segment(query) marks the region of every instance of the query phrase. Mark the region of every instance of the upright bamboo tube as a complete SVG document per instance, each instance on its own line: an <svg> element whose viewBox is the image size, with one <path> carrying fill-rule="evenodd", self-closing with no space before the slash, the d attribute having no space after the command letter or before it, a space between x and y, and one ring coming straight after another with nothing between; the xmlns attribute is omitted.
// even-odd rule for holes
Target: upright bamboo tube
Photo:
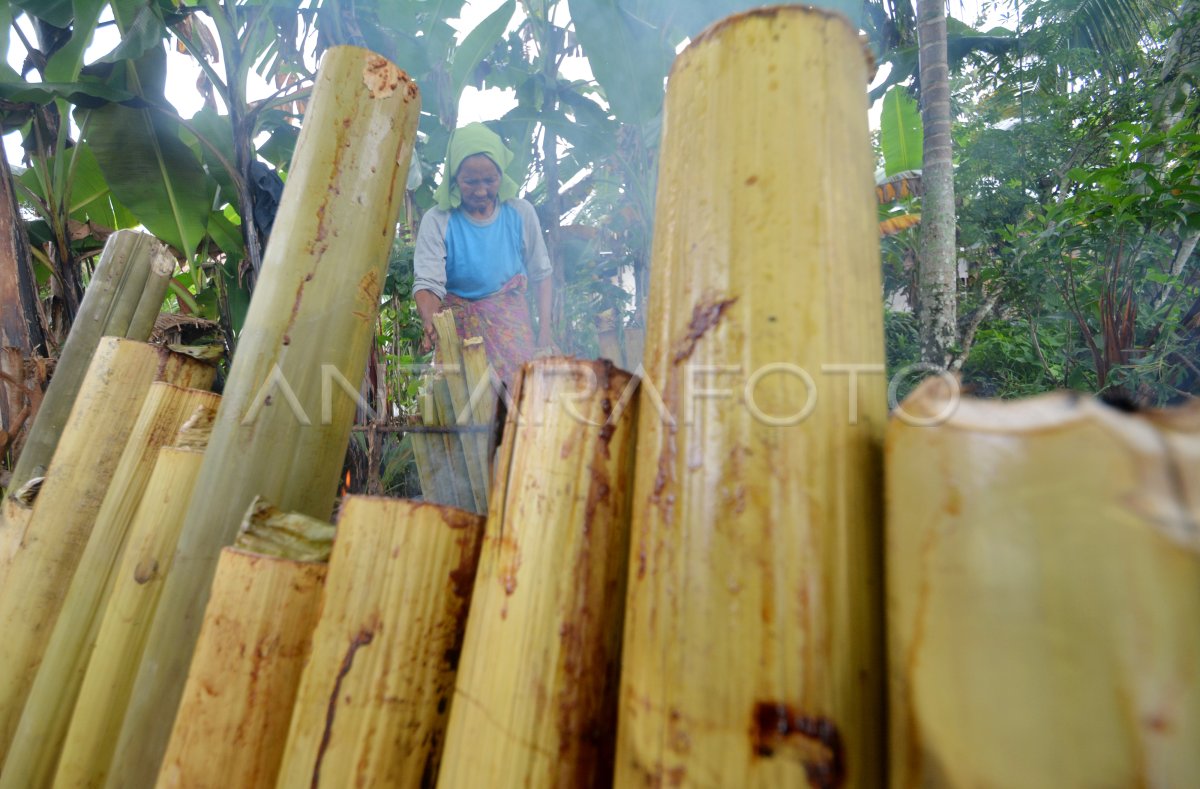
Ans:
<svg viewBox="0 0 1200 789"><path fill-rule="evenodd" d="M75 788L104 786L153 615L166 577L171 568L176 544L203 457L203 447L183 448L171 447L161 450L142 501L134 517L109 601L105 610L62 749L53 786Z"/></svg>
<svg viewBox="0 0 1200 789"><path fill-rule="evenodd" d="M501 448L497 478L507 483L493 497L452 707L439 786L611 786L632 479L635 417L630 375L605 363L552 358L525 365Z"/></svg>
<svg viewBox="0 0 1200 789"><path fill-rule="evenodd" d="M274 787L297 689L320 607L326 564L265 555L227 547L221 554L203 624L157 785L161 787Z"/></svg>
<svg viewBox="0 0 1200 789"><path fill-rule="evenodd" d="M873 167L863 92L869 68L856 32L841 16L813 8L788 6L754 10L719 23L693 41L673 65L666 101L641 402L616 784L675 783L720 786L879 786L883 781L879 455L885 418L878 242L871 192ZM850 377L840 365L865 365L876 374Z"/></svg>
<svg viewBox="0 0 1200 789"><path fill-rule="evenodd" d="M448 463L448 478L444 476L443 481L448 480L453 487L455 500L462 509L481 514L487 511L479 495L479 489L475 484L475 480L470 473L467 458L467 445L464 441L455 417L456 409L453 403L450 384L445 374L439 371L430 379L433 390L433 403L436 415L435 424L452 430L441 434Z"/></svg>
<svg viewBox="0 0 1200 789"><path fill-rule="evenodd" d="M50 638L69 584L85 547L96 516L154 380L185 386L209 386L215 371L209 366L160 347L108 337L100 341L29 521L0 580L0 692L0 756L7 753L32 682Z"/></svg>
<svg viewBox="0 0 1200 789"><path fill-rule="evenodd" d="M1055 394L1015 403L965 399L956 405L935 380L914 392L889 427L887 450L887 561L891 787L1180 787L1200 785L1200 420L1200 403L1176 411L1128 414L1073 394ZM936 426L918 423L940 416L946 420Z"/></svg>
<svg viewBox="0 0 1200 789"><path fill-rule="evenodd" d="M443 734L483 530L483 518L457 509L392 499L350 497L345 502L330 563L323 609L313 637L312 654L302 677L277 787L428 786L437 772Z"/></svg>
<svg viewBox="0 0 1200 789"><path fill-rule="evenodd" d="M471 337L462 342L463 369L465 373L473 424L480 427L490 428L495 424L499 391L501 384L498 377L490 366L483 339L479 337ZM489 490L493 479L492 472L493 431L489 430L478 434L477 443L481 466L486 483L485 488Z"/></svg>
<svg viewBox="0 0 1200 789"><path fill-rule="evenodd" d="M155 780L169 733L161 723L180 698L220 548L231 544L243 514L255 496L262 495L283 509L321 518L330 517L357 402L338 388L338 375L353 386L364 374L419 113L418 90L405 73L380 56L356 47L335 47L325 52L293 159L288 179L214 429L177 549L176 569L165 585L112 766L114 785L147 786Z"/></svg>
<svg viewBox="0 0 1200 789"><path fill-rule="evenodd" d="M24 449L13 470L11 489L15 490L32 478L44 475L62 435L84 377L102 336L114 336L146 341L154 324L130 326L138 304L145 298L161 306L174 264L164 247L152 236L132 230L119 230L109 237L58 360L54 375L32 425ZM165 275L157 274L165 268Z"/></svg>
<svg viewBox="0 0 1200 789"><path fill-rule="evenodd" d="M448 388L453 410L443 424L464 426L472 424L472 410L463 359L462 345L452 311L447 309L434 315L433 322L438 335L437 355L438 361L443 367L443 379ZM487 512L489 478L486 474L486 436L470 432L461 432L455 437L460 441L477 513ZM484 437L484 445L479 444L479 437Z"/></svg>
<svg viewBox="0 0 1200 789"><path fill-rule="evenodd" d="M23 789L50 784L60 750L114 582L117 567L135 511L139 505L161 447L169 443L198 408L214 411L220 398L217 394L156 381L151 386L109 486L73 577L24 708L8 759L0 776L0 789Z"/></svg>

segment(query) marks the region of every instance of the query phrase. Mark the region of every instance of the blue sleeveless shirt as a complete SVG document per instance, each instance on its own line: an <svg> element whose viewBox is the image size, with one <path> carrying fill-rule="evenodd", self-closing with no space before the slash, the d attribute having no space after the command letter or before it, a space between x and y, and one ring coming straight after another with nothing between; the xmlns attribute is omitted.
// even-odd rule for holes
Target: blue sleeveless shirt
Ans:
<svg viewBox="0 0 1200 789"><path fill-rule="evenodd" d="M509 279L526 270L522 260L523 238L523 221L513 206L505 202L499 205L495 215L484 223L473 221L464 211L456 210L450 213L445 235L446 257L446 290L467 299L478 299L497 292Z"/></svg>

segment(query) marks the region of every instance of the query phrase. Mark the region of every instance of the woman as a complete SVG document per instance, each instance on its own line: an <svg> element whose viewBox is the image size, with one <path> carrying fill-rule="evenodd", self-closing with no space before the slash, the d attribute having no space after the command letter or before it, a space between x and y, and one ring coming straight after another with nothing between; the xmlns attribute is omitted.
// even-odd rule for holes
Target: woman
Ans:
<svg viewBox="0 0 1200 789"><path fill-rule="evenodd" d="M482 336L489 360L501 379L509 385L518 368L540 351L551 348L552 269L537 216L531 204L517 196L517 184L503 172L514 157L497 135L482 124L475 122L456 131L450 140L444 180L434 194L438 205L423 217L416 241L414 296L424 327L423 350L428 350L437 343L432 318L445 304L453 310L461 337ZM539 323L535 342L525 291L527 280L533 283Z"/></svg>

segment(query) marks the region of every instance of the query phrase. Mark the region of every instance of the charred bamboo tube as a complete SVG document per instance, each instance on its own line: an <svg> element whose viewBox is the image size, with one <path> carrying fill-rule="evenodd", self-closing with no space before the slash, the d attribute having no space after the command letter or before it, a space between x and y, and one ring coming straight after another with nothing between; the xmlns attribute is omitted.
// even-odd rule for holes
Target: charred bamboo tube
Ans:
<svg viewBox="0 0 1200 789"><path fill-rule="evenodd" d="M497 477L509 482L493 496L451 713L439 786L611 786L630 506L636 405L632 401L633 377L605 363L552 358L526 364L505 429Z"/></svg>
<svg viewBox="0 0 1200 789"><path fill-rule="evenodd" d="M104 611L115 580L116 570L136 508L140 503L160 448L175 438L186 421L195 415L197 408L212 413L220 398L214 393L157 382L150 385L149 392L116 469L71 582L20 719L17 732L0 777L0 788L48 786L51 780Z"/></svg>
<svg viewBox="0 0 1200 789"><path fill-rule="evenodd" d="M357 403L357 386L364 374L379 305L379 299L419 115L418 90L406 74L385 59L359 47L335 47L323 57L259 279L240 339L212 437L177 548L176 571L167 578L109 776L115 785L146 786L155 780L169 733L160 721L180 699L220 548L232 543L243 514L255 496L262 495L283 509L325 519L330 516Z"/></svg>
<svg viewBox="0 0 1200 789"><path fill-rule="evenodd" d="M16 490L34 477L44 476L64 430L85 375L102 336L126 337L142 341L148 340L152 324L142 332L131 332L131 321L139 302L157 292L157 303L161 305L170 276L150 278L149 271L161 269L170 258L162 246L153 236L130 230L119 230L109 237L60 355L54 376L32 424L23 451L14 468L10 490Z"/></svg>
<svg viewBox="0 0 1200 789"><path fill-rule="evenodd" d="M1200 528L1200 403L1176 411L1129 414L1072 394L1056 394L1014 403L954 398L934 379L906 400L888 429L887 556L891 787L1194 786L1200 781L1200 683Z"/></svg>
<svg viewBox="0 0 1200 789"><path fill-rule="evenodd" d="M190 440L192 448L170 447L161 450L141 503L131 524L125 549L78 696L54 780L54 787L99 787L104 786L133 683L164 580L172 564L176 544L203 456L203 447Z"/></svg>
<svg viewBox="0 0 1200 789"><path fill-rule="evenodd" d="M96 516L153 381L160 380L186 387L210 385L214 372L211 367L162 348L128 340L108 337L101 339L48 472L30 519L0 579L0 666L0 756L7 753L32 682L54 628L64 598L91 531Z"/></svg>
<svg viewBox="0 0 1200 789"><path fill-rule="evenodd" d="M322 612L313 637L312 653L301 680L277 787L426 786L437 772L443 733L483 530L483 518L457 509L391 499L349 497L344 507L329 568Z"/></svg>
<svg viewBox="0 0 1200 789"><path fill-rule="evenodd" d="M276 556L267 556L228 547L221 554L203 624L158 781L157 787L271 787L275 785L296 693L319 610L327 565ZM290 541L293 531L289 528L276 543ZM277 513L268 516L277 525L284 521Z"/></svg>
<svg viewBox="0 0 1200 789"><path fill-rule="evenodd" d="M463 365L468 391L473 424L477 426L490 427L495 425L498 395L501 383L490 366L483 340L477 336L463 340L462 347ZM484 487L490 492L492 481L493 430L477 434L477 448L484 477L488 484Z"/></svg>
<svg viewBox="0 0 1200 789"><path fill-rule="evenodd" d="M449 391L452 410L444 424L451 425L470 425L472 421L472 412L463 361L462 346L452 311L447 309L435 314L433 320L438 336L437 354L439 363L443 366L443 379ZM486 463L481 463L479 442L475 433L463 432L456 436L461 446L472 494L475 502L474 511L480 513L487 512L488 482L485 471Z"/></svg>
<svg viewBox="0 0 1200 789"><path fill-rule="evenodd" d="M862 91L869 69L855 30L839 15L798 5L751 11L719 23L694 40L674 63L666 105L658 191L640 419L616 784L693 782L716 786L879 786L882 782L883 717L880 460L885 407L878 242L871 196L872 156ZM828 189L797 192L798 183L823 183Z"/></svg>

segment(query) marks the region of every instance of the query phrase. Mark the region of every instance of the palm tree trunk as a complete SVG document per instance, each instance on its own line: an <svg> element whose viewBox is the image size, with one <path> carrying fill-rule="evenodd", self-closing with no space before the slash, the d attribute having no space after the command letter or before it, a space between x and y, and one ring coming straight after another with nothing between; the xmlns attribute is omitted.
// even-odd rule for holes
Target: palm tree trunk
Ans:
<svg viewBox="0 0 1200 789"><path fill-rule="evenodd" d="M944 0L917 0L920 75L922 102L922 119L925 131L923 180L925 188L919 256L919 309L922 357L925 362L945 366L957 341L957 293L956 222L953 171L946 19Z"/></svg>

